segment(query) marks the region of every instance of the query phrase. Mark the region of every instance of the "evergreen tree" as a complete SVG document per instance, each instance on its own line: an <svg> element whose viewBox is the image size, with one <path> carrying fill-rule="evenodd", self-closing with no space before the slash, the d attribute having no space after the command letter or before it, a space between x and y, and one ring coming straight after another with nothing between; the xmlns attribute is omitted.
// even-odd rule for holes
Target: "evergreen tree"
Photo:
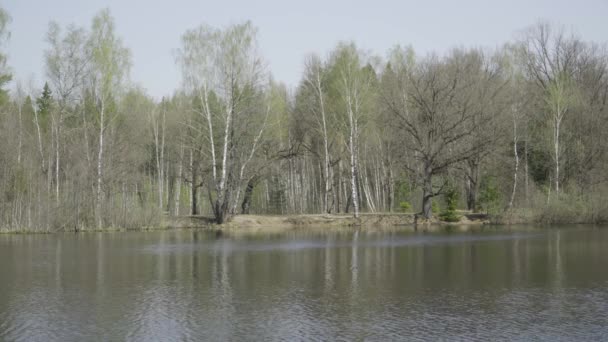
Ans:
<svg viewBox="0 0 608 342"><path fill-rule="evenodd" d="M36 103L38 108L39 116L40 123L42 128L46 129L48 123L48 119L51 112L53 108L53 102L52 91L49 86L47 82L45 82L42 93L40 97L36 99Z"/></svg>

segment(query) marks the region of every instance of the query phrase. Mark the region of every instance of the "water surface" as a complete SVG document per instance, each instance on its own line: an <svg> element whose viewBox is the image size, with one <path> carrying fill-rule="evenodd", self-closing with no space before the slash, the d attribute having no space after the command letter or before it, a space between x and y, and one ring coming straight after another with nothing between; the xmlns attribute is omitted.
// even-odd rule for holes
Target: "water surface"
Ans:
<svg viewBox="0 0 608 342"><path fill-rule="evenodd" d="M296 232L229 237L194 230L138 233L96 233L41 235L0 235L0 341L103 341L266 340L495 340L608 340L608 229L583 227L535 230L511 230L504 227L476 233L427 234L392 231Z"/></svg>

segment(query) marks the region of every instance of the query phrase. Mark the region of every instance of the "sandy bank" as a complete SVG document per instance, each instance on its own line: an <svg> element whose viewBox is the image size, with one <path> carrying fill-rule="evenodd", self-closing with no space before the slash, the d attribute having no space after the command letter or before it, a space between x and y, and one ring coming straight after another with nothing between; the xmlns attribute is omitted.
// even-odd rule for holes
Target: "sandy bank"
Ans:
<svg viewBox="0 0 608 342"><path fill-rule="evenodd" d="M213 224L211 217L193 216L174 218L169 223L170 228L194 228L198 227L226 231L272 232L299 229L341 229L358 227L368 229L388 228L436 230L447 226L462 230L488 223L485 215L462 215L460 222L450 223L435 220L427 221L419 220L415 225L415 215L407 213L363 213L358 220L351 215L312 214L275 216L267 215L237 215L225 224L219 225Z"/></svg>

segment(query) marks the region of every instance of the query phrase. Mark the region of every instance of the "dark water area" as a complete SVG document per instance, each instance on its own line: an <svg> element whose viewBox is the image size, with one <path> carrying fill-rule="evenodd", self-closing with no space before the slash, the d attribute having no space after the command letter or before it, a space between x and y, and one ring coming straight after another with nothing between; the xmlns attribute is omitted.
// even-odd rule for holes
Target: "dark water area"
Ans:
<svg viewBox="0 0 608 342"><path fill-rule="evenodd" d="M475 233L415 233L395 231L292 232L229 236L191 230L137 233L97 233L38 235L0 235L0 341L220 341L243 340L259 341L338 340L454 340L495 341L501 340L592 341L608 340L608 229L593 227L564 227L552 229L511 229L498 227Z"/></svg>

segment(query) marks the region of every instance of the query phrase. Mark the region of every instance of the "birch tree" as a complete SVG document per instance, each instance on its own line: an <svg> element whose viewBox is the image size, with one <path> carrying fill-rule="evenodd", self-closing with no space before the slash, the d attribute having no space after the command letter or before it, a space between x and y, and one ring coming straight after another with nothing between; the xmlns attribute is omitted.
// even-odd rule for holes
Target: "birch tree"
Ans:
<svg viewBox="0 0 608 342"><path fill-rule="evenodd" d="M332 86L337 97L338 110L343 114L347 138L347 149L349 153L350 169L350 196L355 218L359 217L360 206L359 181L359 139L365 120L365 116L369 114L374 88L375 76L369 65L366 66L363 53L353 43L340 44L332 53L331 61L332 75Z"/></svg>
<svg viewBox="0 0 608 342"><path fill-rule="evenodd" d="M92 55L92 67L90 80L94 95L98 114L97 120L98 130L97 160L95 192L97 224L100 229L103 225L102 217L103 185L103 176L105 137L107 129L116 113L111 104L119 95L130 70L130 51L124 47L121 39L116 36L114 20L108 9L104 9L94 17L88 42Z"/></svg>
<svg viewBox="0 0 608 342"><path fill-rule="evenodd" d="M74 114L72 111L83 95L83 83L88 70L91 57L90 51L87 45L87 37L84 29L73 26L69 26L64 36L57 22L50 22L47 36L49 47L45 52L45 58L46 74L53 86L57 100L57 109L51 113L52 135L52 144L54 151L55 199L59 202L61 164L60 159L60 152L62 143L63 127L63 122L66 116Z"/></svg>
<svg viewBox="0 0 608 342"><path fill-rule="evenodd" d="M322 211L328 214L331 210L329 199L332 184L330 148L329 126L328 113L326 104L327 90L327 73L320 58L315 55L311 55L307 60L305 64L305 72L303 81L303 85L312 96L312 103L307 107L315 118L317 124L316 131L320 133L323 146L323 200L322 202L323 206Z"/></svg>
<svg viewBox="0 0 608 342"><path fill-rule="evenodd" d="M552 131L553 154L554 164L554 181L556 194L560 193L560 172L561 166L560 162L563 148L560 144L560 139L563 121L570 107L574 104L575 98L573 83L568 75L564 73L559 73L551 82L548 87L546 100L549 108L548 114Z"/></svg>
<svg viewBox="0 0 608 342"><path fill-rule="evenodd" d="M0 51L0 104L5 104L8 100L8 91L4 88L7 83L11 81L12 77L9 69L7 65L7 56L4 51ZM0 45L4 45L10 37L10 32L8 26L12 18L4 9L0 7Z"/></svg>
<svg viewBox="0 0 608 342"><path fill-rule="evenodd" d="M228 218L235 191L239 185L239 152L236 148L245 148L245 143L237 146L236 140L245 131L239 131L240 120L246 120L251 111L250 105L263 95L260 90L264 76L264 67L257 49L257 31L250 22L228 27L224 30L212 28L204 25L186 32L182 37L182 48L179 52L178 62L181 66L184 81L191 91L198 96L201 106L200 113L207 122L207 138L211 164L211 173L209 189L209 197L216 223L222 223ZM219 104L214 109L211 104L211 97L215 98ZM219 142L220 150L216 150L216 142Z"/></svg>
<svg viewBox="0 0 608 342"><path fill-rule="evenodd" d="M573 35L567 35L562 28L555 29L545 22L540 22L527 30L519 41L521 62L529 80L536 85L542 97L540 108L547 118L551 127L551 153L554 164L552 178L555 192L560 193L560 182L562 181L563 147L562 137L563 123L567 113L575 102L575 87L574 77L584 60L585 44Z"/></svg>

